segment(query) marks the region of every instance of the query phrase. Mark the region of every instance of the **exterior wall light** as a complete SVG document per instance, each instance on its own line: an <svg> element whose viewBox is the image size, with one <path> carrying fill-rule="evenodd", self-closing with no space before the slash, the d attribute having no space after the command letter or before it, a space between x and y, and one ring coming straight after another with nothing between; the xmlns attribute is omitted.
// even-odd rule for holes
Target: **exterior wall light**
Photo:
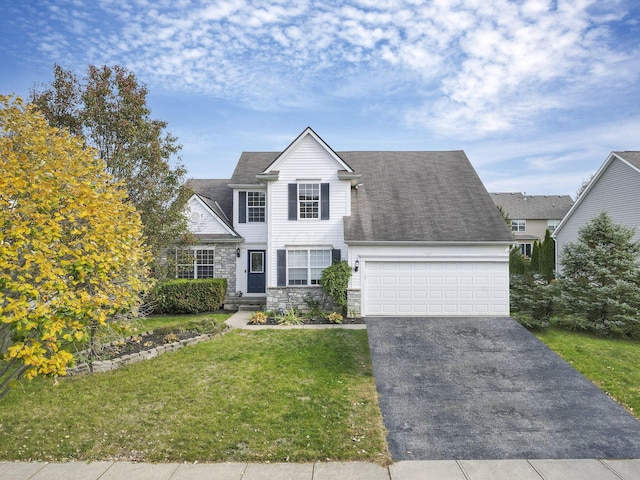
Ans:
<svg viewBox="0 0 640 480"><path fill-rule="evenodd" d="M354 265L354 271L357 272L358 272L360 263L358 259L356 259Z"/></svg>
<svg viewBox="0 0 640 480"><path fill-rule="evenodd" d="M239 247L236 250L236 256L239 258L241 254L241 251Z"/></svg>

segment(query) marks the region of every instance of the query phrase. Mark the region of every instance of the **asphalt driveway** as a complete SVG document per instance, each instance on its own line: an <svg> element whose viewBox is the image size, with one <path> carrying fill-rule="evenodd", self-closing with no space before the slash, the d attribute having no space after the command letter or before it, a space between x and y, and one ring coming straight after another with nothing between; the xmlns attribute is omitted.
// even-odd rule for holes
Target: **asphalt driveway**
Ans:
<svg viewBox="0 0 640 480"><path fill-rule="evenodd" d="M640 422L512 319L507 317L495 318L418 318L366 318L377 391L393 460L498 459L640 458Z"/></svg>

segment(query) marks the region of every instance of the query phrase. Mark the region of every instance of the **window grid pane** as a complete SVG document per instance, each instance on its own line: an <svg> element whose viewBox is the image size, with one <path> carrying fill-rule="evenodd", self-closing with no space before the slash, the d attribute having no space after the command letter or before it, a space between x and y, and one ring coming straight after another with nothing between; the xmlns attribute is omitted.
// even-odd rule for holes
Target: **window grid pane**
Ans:
<svg viewBox="0 0 640 480"><path fill-rule="evenodd" d="M288 285L307 285L307 268L289 268L289 280Z"/></svg>
<svg viewBox="0 0 640 480"><path fill-rule="evenodd" d="M266 197L264 192L247 192L247 218L248 222L253 223L265 223Z"/></svg>
<svg viewBox="0 0 640 480"><path fill-rule="evenodd" d="M319 218L320 190L320 184L298 184L298 190L299 204L300 218Z"/></svg>
<svg viewBox="0 0 640 480"><path fill-rule="evenodd" d="M194 278L194 255L193 250L189 249L181 249L177 248L175 251L176 267L176 278L186 279L189 278Z"/></svg>
<svg viewBox="0 0 640 480"><path fill-rule="evenodd" d="M511 229L515 232L524 232L526 229L526 220L512 220Z"/></svg>
<svg viewBox="0 0 640 480"><path fill-rule="evenodd" d="M306 268L308 265L308 252L305 250L292 250L288 252L288 264L290 268L302 267Z"/></svg>

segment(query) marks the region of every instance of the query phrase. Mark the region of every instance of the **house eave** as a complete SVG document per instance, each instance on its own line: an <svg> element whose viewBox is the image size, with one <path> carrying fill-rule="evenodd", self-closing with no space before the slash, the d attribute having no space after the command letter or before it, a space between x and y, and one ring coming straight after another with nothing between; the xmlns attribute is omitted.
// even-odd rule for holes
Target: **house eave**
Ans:
<svg viewBox="0 0 640 480"><path fill-rule="evenodd" d="M382 241L360 240L345 240L345 243L350 246L452 246L450 245L459 246L511 246L515 243L512 241Z"/></svg>
<svg viewBox="0 0 640 480"><path fill-rule="evenodd" d="M357 186L362 175L358 173L346 171L347 170L341 170L339 171L338 172L338 179L341 180L349 180L351 184L351 186Z"/></svg>
<svg viewBox="0 0 640 480"><path fill-rule="evenodd" d="M261 173L256 175L256 178L260 181L277 181L279 177L279 172L277 171L272 171L274 172L266 173Z"/></svg>
<svg viewBox="0 0 640 480"><path fill-rule="evenodd" d="M266 189L266 185L264 184L257 183L253 183L251 184L228 184L228 187L232 189L246 189L251 190L262 189Z"/></svg>

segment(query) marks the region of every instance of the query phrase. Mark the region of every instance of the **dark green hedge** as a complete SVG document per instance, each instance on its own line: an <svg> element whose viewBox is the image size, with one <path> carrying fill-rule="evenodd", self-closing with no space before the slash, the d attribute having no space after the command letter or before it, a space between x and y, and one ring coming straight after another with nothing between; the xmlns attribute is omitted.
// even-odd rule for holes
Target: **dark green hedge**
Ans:
<svg viewBox="0 0 640 480"><path fill-rule="evenodd" d="M208 279L193 280L187 279L169 280L157 283L150 296L150 302L153 306L153 312L159 314L184 314L208 312L218 310L223 306L227 284L226 279L220 278Z"/></svg>

